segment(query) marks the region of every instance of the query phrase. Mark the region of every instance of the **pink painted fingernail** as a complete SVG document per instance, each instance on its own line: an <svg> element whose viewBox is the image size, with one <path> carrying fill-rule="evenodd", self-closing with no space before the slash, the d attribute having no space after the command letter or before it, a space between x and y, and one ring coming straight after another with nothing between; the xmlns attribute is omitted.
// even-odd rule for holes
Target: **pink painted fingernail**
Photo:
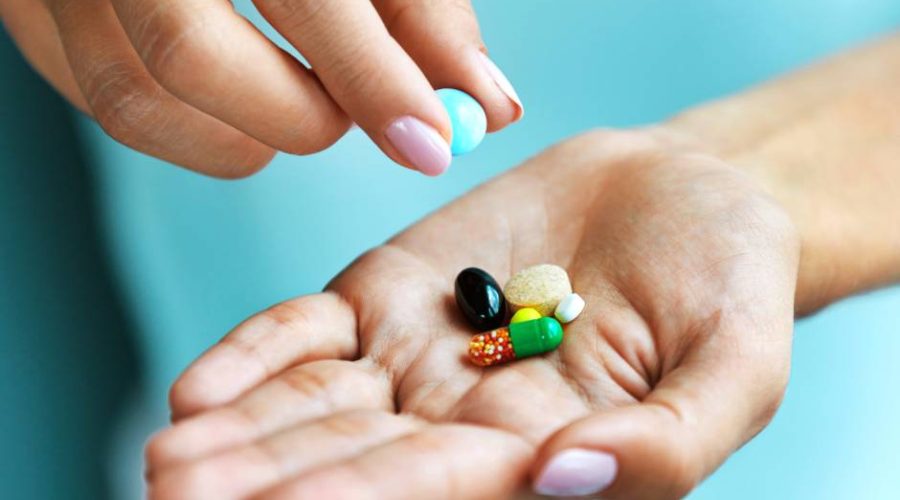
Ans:
<svg viewBox="0 0 900 500"><path fill-rule="evenodd" d="M520 99L517 93L509 80L494 62L486 55L479 51L479 58L486 71L491 77L502 92L515 104L518 109L517 120L524 116L524 108Z"/></svg>
<svg viewBox="0 0 900 500"><path fill-rule="evenodd" d="M430 176L440 175L448 168L451 162L451 153L449 144L435 129L417 118L410 116L404 116L394 121L386 130L385 135L390 142L410 164L424 174Z"/></svg>
<svg viewBox="0 0 900 500"><path fill-rule="evenodd" d="M599 451L580 449L570 449L561 452L551 459L534 483L535 492L542 495L555 496L578 496L594 494L606 489L615 479L618 469L616 458L611 454Z"/></svg>

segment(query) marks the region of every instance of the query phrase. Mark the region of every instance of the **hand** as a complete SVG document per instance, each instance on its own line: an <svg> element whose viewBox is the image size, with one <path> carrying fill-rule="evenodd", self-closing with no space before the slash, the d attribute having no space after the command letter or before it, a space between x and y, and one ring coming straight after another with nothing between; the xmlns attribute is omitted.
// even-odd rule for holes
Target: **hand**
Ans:
<svg viewBox="0 0 900 500"><path fill-rule="evenodd" d="M303 155L323 150L339 139L354 121L396 162L430 175L439 174L449 163L450 122L432 87L453 87L469 92L486 109L489 130L499 130L521 116L522 108L513 88L484 52L477 21L468 1L352 0L333 2L306 0L254 0L259 11L313 65L311 70L285 52L234 11L230 2L203 0L0 0L0 17L30 63L74 105L93 116L114 139L143 152L213 176L237 177L251 174L266 164L277 150Z"/></svg>
<svg viewBox="0 0 900 500"><path fill-rule="evenodd" d="M779 405L788 376L799 243L789 218L748 176L660 129L630 132L594 132L557 146L519 168L479 188L354 262L321 293L285 302L245 322L192 365L172 388L171 402L176 424L155 437L147 447L150 488L152 498L494 498L514 494L529 478L538 492L559 495L597 492L613 498L674 498L685 494L767 423ZM544 261L565 266L588 308L567 328L559 351L489 369L476 368L464 359L471 330L464 324L452 298L454 277L461 268L478 265L503 282L517 269Z"/></svg>

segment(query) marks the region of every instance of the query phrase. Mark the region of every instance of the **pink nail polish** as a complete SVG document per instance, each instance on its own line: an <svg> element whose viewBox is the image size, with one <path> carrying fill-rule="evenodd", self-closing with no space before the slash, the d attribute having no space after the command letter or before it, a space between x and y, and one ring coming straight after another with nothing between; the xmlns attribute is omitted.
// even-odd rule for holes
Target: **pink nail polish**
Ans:
<svg viewBox="0 0 900 500"><path fill-rule="evenodd" d="M581 449L570 449L561 452L551 459L534 483L535 492L542 495L555 496L578 496L594 494L603 491L614 481L617 473L617 461L613 455L600 451Z"/></svg>
<svg viewBox="0 0 900 500"><path fill-rule="evenodd" d="M518 95L511 83L495 63L486 55L479 51L479 58L486 71L491 77L499 88L517 107L519 111L516 119L520 119L524 114L524 108Z"/></svg>
<svg viewBox="0 0 900 500"><path fill-rule="evenodd" d="M394 121L386 130L385 135L390 142L410 164L424 174L430 176L437 176L444 172L449 166L451 162L451 154L449 145L443 137L433 128L417 118L410 116L404 116Z"/></svg>

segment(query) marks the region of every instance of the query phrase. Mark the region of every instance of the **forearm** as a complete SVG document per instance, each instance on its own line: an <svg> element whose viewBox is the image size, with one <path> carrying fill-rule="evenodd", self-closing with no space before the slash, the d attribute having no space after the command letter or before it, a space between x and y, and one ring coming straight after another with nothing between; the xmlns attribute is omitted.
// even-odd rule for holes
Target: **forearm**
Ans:
<svg viewBox="0 0 900 500"><path fill-rule="evenodd" d="M797 313L807 313L854 292L900 280L900 33L732 98L705 105L675 118L668 125L697 139L717 155L757 177L792 216L803 242L796 302Z"/></svg>

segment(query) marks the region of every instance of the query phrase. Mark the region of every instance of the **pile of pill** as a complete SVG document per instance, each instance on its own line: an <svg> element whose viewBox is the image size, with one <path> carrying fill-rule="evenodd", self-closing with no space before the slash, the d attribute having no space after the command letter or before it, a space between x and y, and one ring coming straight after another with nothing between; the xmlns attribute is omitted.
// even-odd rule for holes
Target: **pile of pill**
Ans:
<svg viewBox="0 0 900 500"><path fill-rule="evenodd" d="M456 301L463 315L472 326L482 332L472 337L469 346L469 358L472 363L486 367L552 351L559 346L563 338L563 324L573 322L585 308L585 301L573 291L566 270L556 265L542 264L524 269L515 274L501 291L495 279L482 269L468 268L460 272L456 279L455 290ZM506 320L510 312L514 313L507 326Z"/></svg>

